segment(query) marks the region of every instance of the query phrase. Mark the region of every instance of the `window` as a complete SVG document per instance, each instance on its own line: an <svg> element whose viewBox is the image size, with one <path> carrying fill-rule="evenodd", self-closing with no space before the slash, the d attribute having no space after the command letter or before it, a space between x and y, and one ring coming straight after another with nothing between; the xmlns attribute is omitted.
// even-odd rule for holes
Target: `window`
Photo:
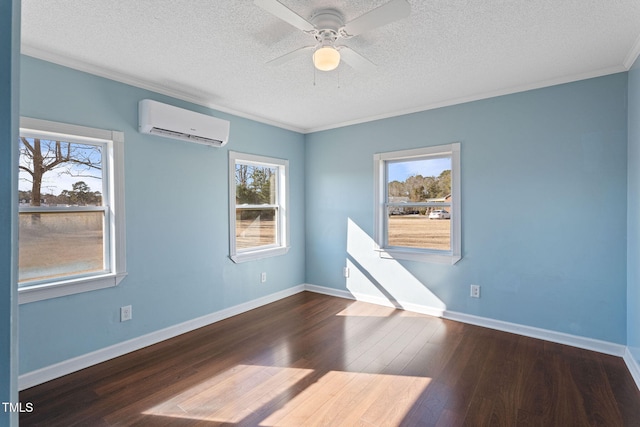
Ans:
<svg viewBox="0 0 640 427"><path fill-rule="evenodd" d="M230 258L237 263L286 253L289 249L288 234L288 161L279 159L229 151L230 237Z"/></svg>
<svg viewBox="0 0 640 427"><path fill-rule="evenodd" d="M461 258L460 229L460 143L455 143L447 145L376 154L374 160L376 189L375 198L375 235L376 247L381 257L454 264Z"/></svg>
<svg viewBox="0 0 640 427"><path fill-rule="evenodd" d="M26 118L21 118L19 148L19 254L18 283L20 304L118 285L125 275L123 133Z"/></svg>

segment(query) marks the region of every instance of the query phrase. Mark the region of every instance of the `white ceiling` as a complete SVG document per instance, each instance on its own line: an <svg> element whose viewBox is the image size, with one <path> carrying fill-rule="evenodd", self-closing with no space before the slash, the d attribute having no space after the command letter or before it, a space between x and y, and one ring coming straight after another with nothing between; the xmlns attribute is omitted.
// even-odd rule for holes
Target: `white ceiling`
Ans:
<svg viewBox="0 0 640 427"><path fill-rule="evenodd" d="M298 58L278 67L266 65L267 61L314 42L313 37L278 19L246 0L22 0L22 53L225 111L301 132L311 132L416 111L628 70L640 52L640 0L408 0L412 9L410 17L341 42L377 64L374 72L362 73L343 63L333 72L314 72L310 56ZM317 10L329 7L339 9L347 22L384 3L388 0L280 0L283 4L308 20Z"/></svg>

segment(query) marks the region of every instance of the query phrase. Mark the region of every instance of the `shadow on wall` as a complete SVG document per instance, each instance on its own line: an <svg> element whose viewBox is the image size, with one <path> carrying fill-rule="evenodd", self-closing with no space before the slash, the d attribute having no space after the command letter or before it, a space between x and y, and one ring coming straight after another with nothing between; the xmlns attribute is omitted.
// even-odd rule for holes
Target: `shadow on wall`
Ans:
<svg viewBox="0 0 640 427"><path fill-rule="evenodd" d="M395 259L381 259L374 249L375 243L373 239L356 224L353 220L349 218L347 228L347 254L346 265L349 270L349 275L346 279L346 287L354 296L358 300L399 308L441 317L446 309L445 303L429 290L427 286L420 281Z"/></svg>

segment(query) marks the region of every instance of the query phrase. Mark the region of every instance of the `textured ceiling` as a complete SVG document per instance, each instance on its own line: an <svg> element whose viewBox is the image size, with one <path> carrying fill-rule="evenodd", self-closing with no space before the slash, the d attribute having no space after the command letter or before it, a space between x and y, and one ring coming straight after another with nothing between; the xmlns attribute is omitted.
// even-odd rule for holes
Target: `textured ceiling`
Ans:
<svg viewBox="0 0 640 427"><path fill-rule="evenodd" d="M267 65L267 61L314 42L313 37L274 17L247 0L22 0L22 53L37 57L221 110L301 132L308 132L446 105L627 70L640 52L640 0L408 0L412 9L409 17L347 40L341 42L378 65L373 72L361 72L343 63L333 72L314 72L310 54L278 66ZM384 3L388 0L280 0L283 4L308 20L318 9L338 8L347 22Z"/></svg>

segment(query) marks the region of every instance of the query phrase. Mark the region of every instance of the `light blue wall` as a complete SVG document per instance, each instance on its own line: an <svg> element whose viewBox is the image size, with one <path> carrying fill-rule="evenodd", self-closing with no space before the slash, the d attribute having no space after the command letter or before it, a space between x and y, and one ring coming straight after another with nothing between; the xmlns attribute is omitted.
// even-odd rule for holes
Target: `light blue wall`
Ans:
<svg viewBox="0 0 640 427"><path fill-rule="evenodd" d="M128 276L119 287L20 306L20 373L28 372L303 283L394 298L402 303L425 305L623 344L634 329L631 300L627 319L627 73L619 74L312 134L306 136L221 113L213 113L231 121L231 140L226 148L213 149L137 133L137 101L146 97L205 112L205 108L28 57L22 57L20 113L25 116L124 131ZM373 256L371 237L373 228L373 153L447 143L462 142L463 259L454 266L380 260ZM237 265L228 260L227 149L290 159L293 249L285 256ZM134 320L119 323L119 306L132 304ZM468 298L470 283L482 285L482 299ZM631 104L639 84L632 76L629 91ZM351 278L342 278L342 267L352 265ZM268 272L267 285L258 283L261 271ZM629 160L629 180L638 165ZM630 123L630 140L640 142Z"/></svg>
<svg viewBox="0 0 640 427"><path fill-rule="evenodd" d="M213 112L216 116L231 120L230 142L220 149L137 133L137 104L140 99L150 98L203 112L207 109L126 85L31 58L22 56L20 115L99 128L118 130L125 132L125 163L127 254L128 277L118 287L21 305L20 310L20 373L28 372L282 290L304 283L304 135L229 115ZM291 250L287 255L236 265L228 257L228 149L289 159L291 189ZM119 323L119 307L130 304L133 308L133 321ZM260 284L260 272L267 272L267 283Z"/></svg>
<svg viewBox="0 0 640 427"><path fill-rule="evenodd" d="M627 288L627 345L636 362L640 365L640 59L638 59L628 74L628 194L628 214L627 218L628 236L628 248L627 261L628 265Z"/></svg>
<svg viewBox="0 0 640 427"><path fill-rule="evenodd" d="M403 303L424 305L622 344L626 343L626 262L627 132L626 113L627 74L623 73L331 130L308 135L306 151L306 267L307 283L376 296L385 296ZM461 141L463 259L455 266L381 260L373 255L373 153L450 143ZM469 284L482 285L481 299L469 298ZM349 280L342 277L342 268L349 263L353 266Z"/></svg>
<svg viewBox="0 0 640 427"><path fill-rule="evenodd" d="M18 403L17 380L18 368L17 353L17 321L16 262L17 246L15 237L16 229L17 193L17 137L18 115L19 66L18 55L20 43L20 1L0 1L0 402ZM3 405L0 409L0 426L17 425L18 414L5 411Z"/></svg>

